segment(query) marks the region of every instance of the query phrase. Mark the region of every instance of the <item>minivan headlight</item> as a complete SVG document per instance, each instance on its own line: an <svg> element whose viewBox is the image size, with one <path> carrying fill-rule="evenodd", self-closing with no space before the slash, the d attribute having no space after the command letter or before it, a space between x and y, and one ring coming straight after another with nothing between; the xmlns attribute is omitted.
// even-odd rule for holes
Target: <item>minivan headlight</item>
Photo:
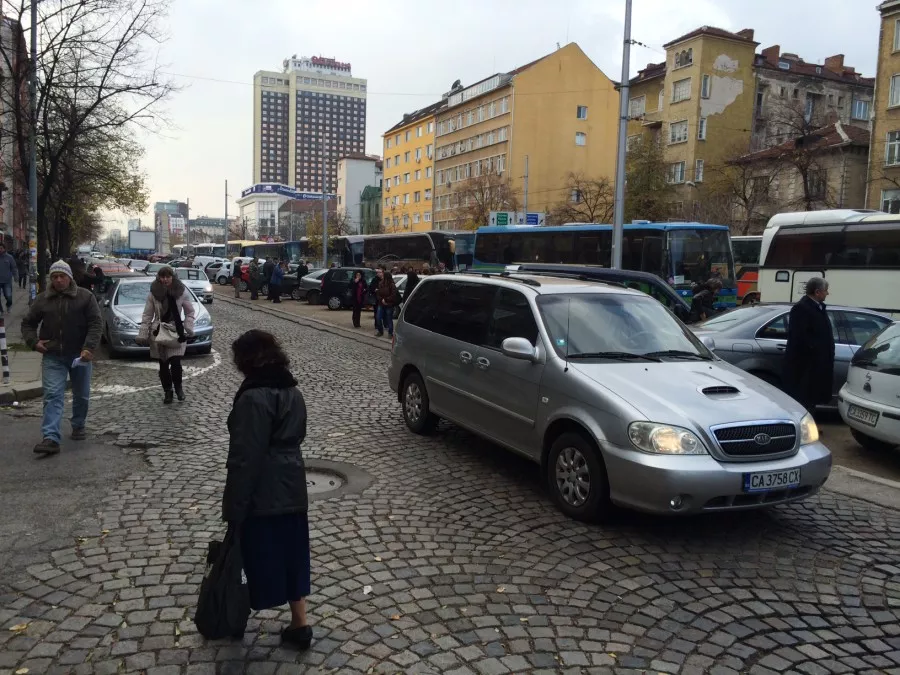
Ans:
<svg viewBox="0 0 900 675"><path fill-rule="evenodd" d="M817 442L819 439L819 434L816 422L811 414L807 413L802 419L800 423L801 439L801 445L805 445Z"/></svg>
<svg viewBox="0 0 900 675"><path fill-rule="evenodd" d="M702 442L693 432L679 427L649 422L635 422L629 425L628 434L631 441L637 448L646 452L657 454L680 455L704 455L708 453Z"/></svg>

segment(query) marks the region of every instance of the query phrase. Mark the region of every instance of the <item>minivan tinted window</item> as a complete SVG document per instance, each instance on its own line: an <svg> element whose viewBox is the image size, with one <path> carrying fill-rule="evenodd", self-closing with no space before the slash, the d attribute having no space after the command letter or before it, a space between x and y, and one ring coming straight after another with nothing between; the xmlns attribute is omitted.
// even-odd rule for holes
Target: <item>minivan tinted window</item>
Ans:
<svg viewBox="0 0 900 675"><path fill-rule="evenodd" d="M430 281L422 284L404 311L404 321L422 328L454 339L473 344L481 344L484 338L490 317L492 300L497 288L490 285L456 281Z"/></svg>
<svg viewBox="0 0 900 675"><path fill-rule="evenodd" d="M505 339L513 337L522 337L528 340L533 346L536 342L538 330L532 309L525 295L512 289L500 288L495 301L485 343L485 346L499 349Z"/></svg>

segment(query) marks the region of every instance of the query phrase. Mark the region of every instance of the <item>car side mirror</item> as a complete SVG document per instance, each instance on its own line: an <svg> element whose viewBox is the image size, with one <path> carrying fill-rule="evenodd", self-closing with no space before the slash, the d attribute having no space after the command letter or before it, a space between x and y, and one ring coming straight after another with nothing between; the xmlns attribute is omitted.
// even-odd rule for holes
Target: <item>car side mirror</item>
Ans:
<svg viewBox="0 0 900 675"><path fill-rule="evenodd" d="M504 340L501 346L501 352L506 356L514 359L535 362L537 359L537 353L535 348L527 339L519 337L512 337Z"/></svg>
<svg viewBox="0 0 900 675"><path fill-rule="evenodd" d="M701 341L709 350L714 351L716 347L715 341L713 337L707 336L701 337Z"/></svg>

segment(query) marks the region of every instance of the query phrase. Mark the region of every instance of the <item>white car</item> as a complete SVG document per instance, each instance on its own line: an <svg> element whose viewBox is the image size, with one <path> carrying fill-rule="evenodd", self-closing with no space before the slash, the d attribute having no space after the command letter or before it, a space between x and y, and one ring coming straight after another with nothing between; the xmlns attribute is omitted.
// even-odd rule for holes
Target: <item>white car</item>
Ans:
<svg viewBox="0 0 900 675"><path fill-rule="evenodd" d="M199 297L204 304L211 304L213 301L213 289L211 283L203 272L195 268L179 268L174 270L179 279Z"/></svg>
<svg viewBox="0 0 900 675"><path fill-rule="evenodd" d="M838 405L841 416L851 429L852 436L864 447L870 450L887 450L900 445L900 322L894 322L872 338L857 351L851 362L846 383L839 392Z"/></svg>

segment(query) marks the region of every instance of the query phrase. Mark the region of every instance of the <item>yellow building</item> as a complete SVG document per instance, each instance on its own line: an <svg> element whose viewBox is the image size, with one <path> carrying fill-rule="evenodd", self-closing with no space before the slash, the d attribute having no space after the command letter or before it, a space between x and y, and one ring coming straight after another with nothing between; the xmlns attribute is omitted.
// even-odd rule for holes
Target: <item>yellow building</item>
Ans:
<svg viewBox="0 0 900 675"><path fill-rule="evenodd" d="M471 221L468 200L481 199L474 191L488 192L501 186L514 197L520 210L546 212L561 201L569 198L566 177L571 171L595 178L614 178L619 97L614 84L584 53L577 44L571 43L547 56L507 73L495 74L468 87L458 87L449 93L446 107L436 115L434 229L452 230L470 228L480 224ZM528 177L526 190L526 156L528 160Z"/></svg>
<svg viewBox="0 0 900 675"><path fill-rule="evenodd" d="M750 29L735 33L712 27L704 26L666 44L666 63L648 65L630 82L628 147L643 137L662 143L668 168L668 180L676 188L676 214L685 203L691 203L699 198L699 184L704 183L705 168L740 150L749 151L754 106L755 84L754 66L756 42Z"/></svg>
<svg viewBox="0 0 900 675"><path fill-rule="evenodd" d="M383 231L388 232L426 231L433 229L432 218L434 164L435 114L447 104L445 99L427 107L405 115L402 121L395 125L383 135Z"/></svg>
<svg viewBox="0 0 900 675"><path fill-rule="evenodd" d="M883 210L893 213L900 213L900 0L888 0L880 5L881 20L874 102L874 114L869 159L867 204L869 208Z"/></svg>

